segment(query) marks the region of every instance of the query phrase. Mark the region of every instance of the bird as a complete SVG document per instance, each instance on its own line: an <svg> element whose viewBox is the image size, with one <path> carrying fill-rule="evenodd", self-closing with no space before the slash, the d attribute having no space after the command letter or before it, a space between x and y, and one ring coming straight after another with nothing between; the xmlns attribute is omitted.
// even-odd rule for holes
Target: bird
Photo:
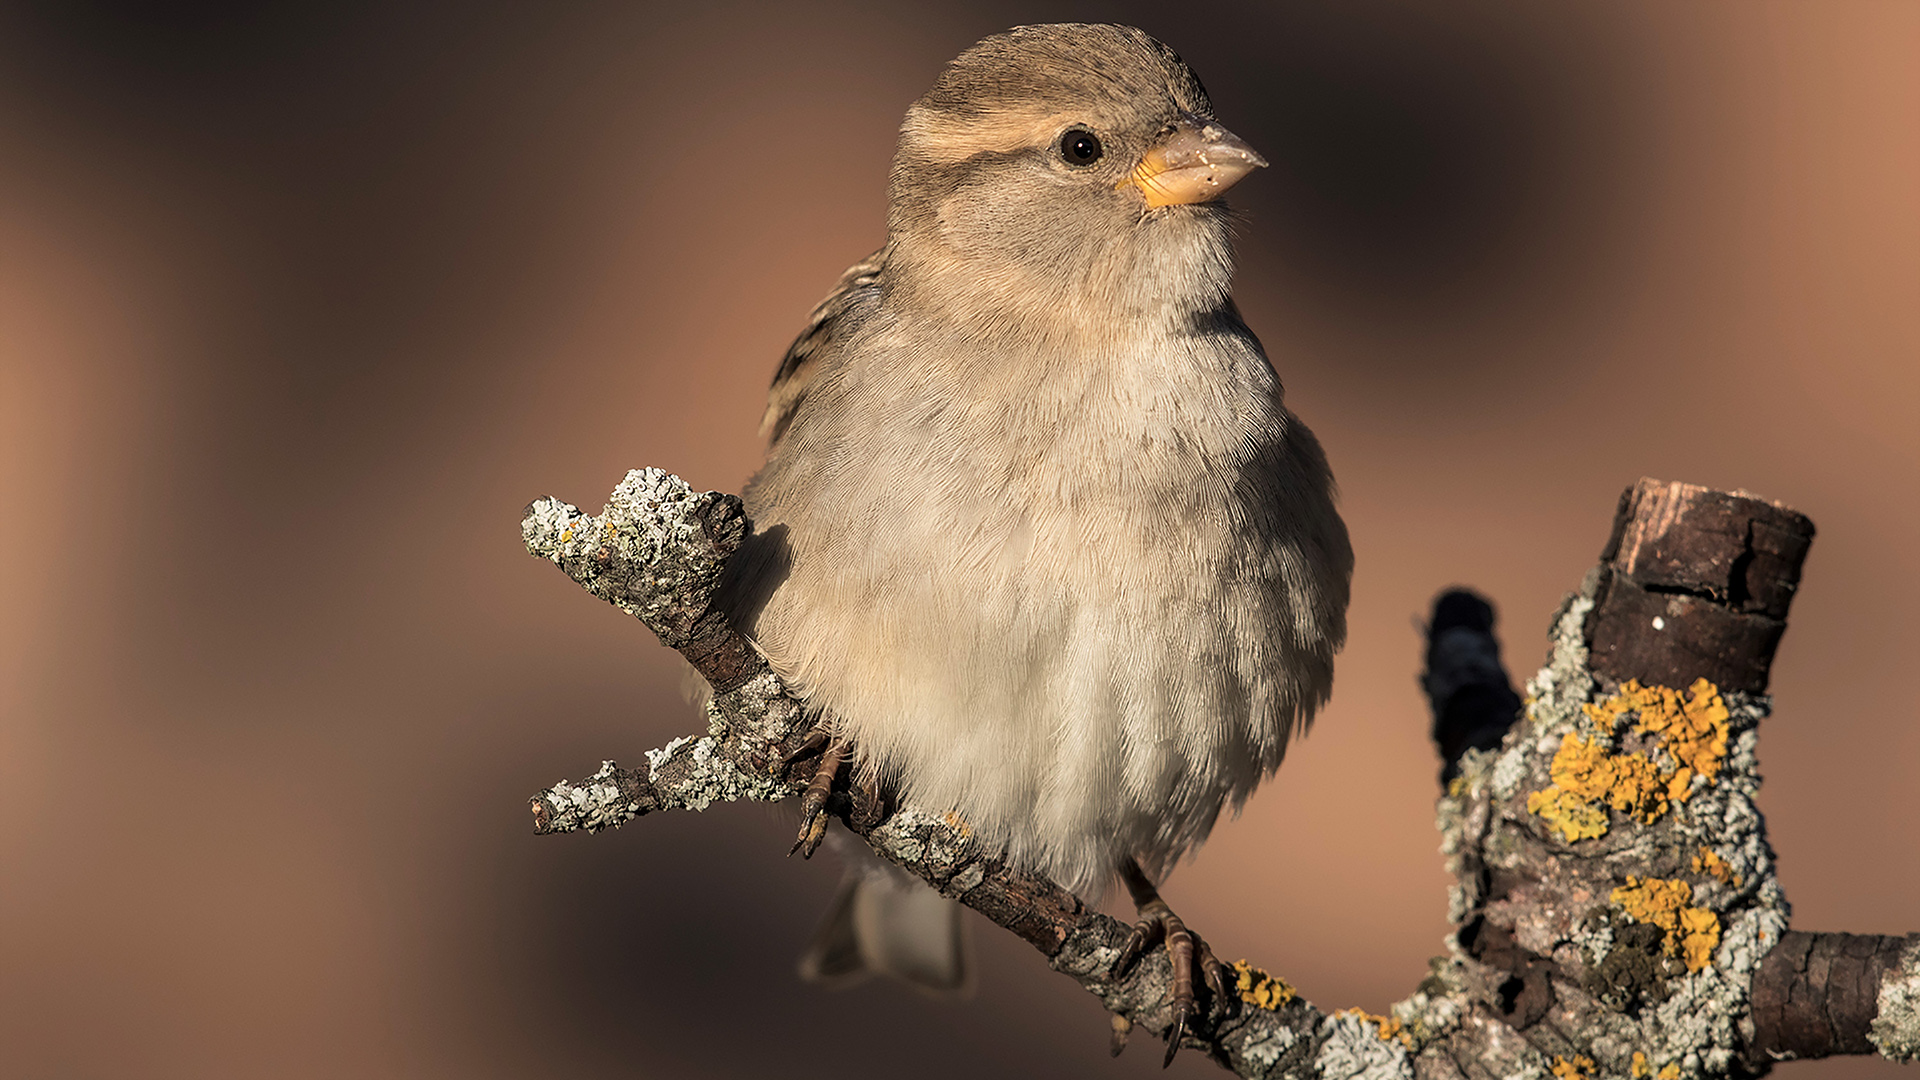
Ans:
<svg viewBox="0 0 1920 1080"><path fill-rule="evenodd" d="M1163 942L1174 962L1172 1055L1199 1012L1197 985L1224 999L1221 964L1160 897L1157 884L1278 767L1289 741L1329 698L1354 561L1327 460L1314 435L1285 407L1280 379L1231 297L1233 215L1218 196L1267 162L1218 122L1198 77L1171 49L1137 28L1099 23L1018 26L966 48L906 112L889 178L886 243L840 278L778 365L762 426L768 455L742 493L754 531L728 572L724 609L821 725L806 749L822 757L798 845L811 853L826 826L822 796L840 768L914 806L955 815L983 846L1086 897L1122 881L1141 914L1122 963ZM933 989L960 989L969 979L958 906L868 856L851 874L802 967L820 978L878 969Z"/></svg>

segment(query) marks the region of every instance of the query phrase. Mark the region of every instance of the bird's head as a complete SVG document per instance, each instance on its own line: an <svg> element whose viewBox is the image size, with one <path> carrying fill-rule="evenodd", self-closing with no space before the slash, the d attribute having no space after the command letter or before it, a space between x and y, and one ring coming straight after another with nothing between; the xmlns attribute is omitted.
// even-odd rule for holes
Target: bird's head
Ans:
<svg viewBox="0 0 1920 1080"><path fill-rule="evenodd" d="M1252 148L1214 121L1210 101L1195 74L1173 51L1137 29L1115 25L1060 24L1022 27L987 38L952 60L931 90L911 107L903 124L890 190L891 257L908 278L965 318L1012 322L1046 315L1095 328L1190 316L1223 300L1231 271L1225 210L1216 200L1228 187L1265 162Z"/></svg>

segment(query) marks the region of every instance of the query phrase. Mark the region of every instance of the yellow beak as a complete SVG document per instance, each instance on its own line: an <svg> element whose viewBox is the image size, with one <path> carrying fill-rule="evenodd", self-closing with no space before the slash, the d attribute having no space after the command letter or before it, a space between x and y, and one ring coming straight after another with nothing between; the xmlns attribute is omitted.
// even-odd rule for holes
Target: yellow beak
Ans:
<svg viewBox="0 0 1920 1080"><path fill-rule="evenodd" d="M1137 186L1151 207L1200 203L1213 200L1254 169L1268 164L1250 145L1217 123L1186 114L1174 124L1174 130L1149 149L1140 162L1119 186Z"/></svg>

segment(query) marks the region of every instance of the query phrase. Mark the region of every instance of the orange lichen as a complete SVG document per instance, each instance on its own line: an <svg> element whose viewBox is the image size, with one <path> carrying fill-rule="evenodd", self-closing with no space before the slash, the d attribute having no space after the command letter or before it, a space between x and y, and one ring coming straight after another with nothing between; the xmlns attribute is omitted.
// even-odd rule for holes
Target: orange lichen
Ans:
<svg viewBox="0 0 1920 1080"><path fill-rule="evenodd" d="M1538 815L1551 826L1560 830L1568 842L1600 837L1607 832L1609 825L1606 810L1577 795L1554 786L1529 794L1527 805L1529 812Z"/></svg>
<svg viewBox="0 0 1920 1080"><path fill-rule="evenodd" d="M1631 679L1616 694L1596 704L1582 706L1599 730L1612 731L1621 716L1629 712L1637 714L1636 731L1657 736L1677 767L1668 777L1668 797L1683 801L1695 774L1711 779L1717 775L1727 751L1729 712L1716 686L1704 677L1693 682L1684 698L1681 692L1664 686L1646 687Z"/></svg>
<svg viewBox="0 0 1920 1080"><path fill-rule="evenodd" d="M1677 912L1691 904L1693 888L1686 882L1676 879L1644 878L1629 876L1627 884L1613 890L1609 899L1637 921L1654 924L1670 930L1676 926Z"/></svg>
<svg viewBox="0 0 1920 1080"><path fill-rule="evenodd" d="M1661 1068L1655 1080L1678 1080L1681 1074L1680 1069L1677 1063L1669 1063Z"/></svg>
<svg viewBox="0 0 1920 1080"><path fill-rule="evenodd" d="M1688 800L1695 775L1714 779L1726 754L1729 713L1715 685L1702 678L1694 683L1687 698L1668 687L1644 687L1630 680L1613 696L1582 707L1597 731L1591 738L1567 731L1550 765L1551 786L1528 795L1528 811L1543 818L1570 842L1602 836L1609 830L1608 807L1644 823L1653 823L1665 814L1671 802ZM1672 758L1670 767L1644 752L1614 753L1608 742L1626 713L1637 713L1636 731L1653 737L1655 746Z"/></svg>
<svg viewBox="0 0 1920 1080"><path fill-rule="evenodd" d="M1529 794L1527 809L1561 830L1569 842L1604 835L1608 829L1606 806L1650 824L1667 812L1666 779L1645 753L1613 754L1599 738L1586 738L1568 731L1550 766L1551 787Z"/></svg>
<svg viewBox="0 0 1920 1080"><path fill-rule="evenodd" d="M1413 1046L1411 1033L1406 1031L1403 1024L1397 1018L1369 1013L1357 1007L1342 1010L1335 1015L1350 1015L1364 1021L1370 1022L1377 1026L1379 1038L1383 1041L1397 1040L1409 1048Z"/></svg>
<svg viewBox="0 0 1920 1080"><path fill-rule="evenodd" d="M1652 1071L1645 1053L1640 1051L1635 1051L1631 1057L1630 1076L1635 1080L1640 1080L1651 1075Z"/></svg>
<svg viewBox="0 0 1920 1080"><path fill-rule="evenodd" d="M1730 714L1716 686L1702 677L1689 688L1689 700L1681 702L1678 692L1665 688L1651 688L1644 693L1659 695L1659 703L1641 706L1638 730L1660 736L1667 750L1680 765L1679 774L1694 773L1711 780L1716 777L1727 754ZM1679 790L1686 791L1686 784L1681 784Z"/></svg>
<svg viewBox="0 0 1920 1080"><path fill-rule="evenodd" d="M1690 973L1707 967L1722 935L1718 916L1709 910L1692 906L1693 890L1689 883L1676 879L1642 878L1629 876L1626 884L1613 890L1609 899L1635 921L1660 927L1666 933L1661 947L1668 956L1679 956Z"/></svg>
<svg viewBox="0 0 1920 1080"><path fill-rule="evenodd" d="M1689 908L1679 912L1680 932L1680 954L1689 972L1697 972L1708 966L1720 942L1721 930L1718 915L1711 911L1701 908Z"/></svg>
<svg viewBox="0 0 1920 1080"><path fill-rule="evenodd" d="M1740 883L1738 875L1734 874L1728 864L1716 853L1703 846L1699 853L1694 856L1691 862L1693 872L1712 877L1737 889Z"/></svg>
<svg viewBox="0 0 1920 1080"><path fill-rule="evenodd" d="M1589 801L1604 799L1613 782L1612 757L1605 745L1595 740L1582 738L1568 731L1550 766L1550 774L1554 785L1563 791Z"/></svg>
<svg viewBox="0 0 1920 1080"><path fill-rule="evenodd" d="M1593 1060L1584 1056L1576 1056L1571 1059L1557 1055L1551 1067L1552 1074L1561 1080L1588 1080L1595 1065Z"/></svg>
<svg viewBox="0 0 1920 1080"><path fill-rule="evenodd" d="M1241 1000L1267 1011L1276 1011L1295 1000L1298 993L1284 980L1273 976L1242 958L1230 965L1235 974L1237 991Z"/></svg>

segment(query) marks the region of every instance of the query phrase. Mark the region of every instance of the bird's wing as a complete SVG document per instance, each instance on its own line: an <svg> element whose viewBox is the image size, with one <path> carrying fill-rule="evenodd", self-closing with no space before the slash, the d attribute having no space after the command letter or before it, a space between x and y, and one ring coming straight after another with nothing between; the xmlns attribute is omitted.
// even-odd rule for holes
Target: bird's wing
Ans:
<svg viewBox="0 0 1920 1080"><path fill-rule="evenodd" d="M855 327L879 297L879 279L887 251L883 248L848 269L828 296L813 310L807 325L786 352L771 384L767 409L760 428L760 434L777 444L819 372L821 354Z"/></svg>

